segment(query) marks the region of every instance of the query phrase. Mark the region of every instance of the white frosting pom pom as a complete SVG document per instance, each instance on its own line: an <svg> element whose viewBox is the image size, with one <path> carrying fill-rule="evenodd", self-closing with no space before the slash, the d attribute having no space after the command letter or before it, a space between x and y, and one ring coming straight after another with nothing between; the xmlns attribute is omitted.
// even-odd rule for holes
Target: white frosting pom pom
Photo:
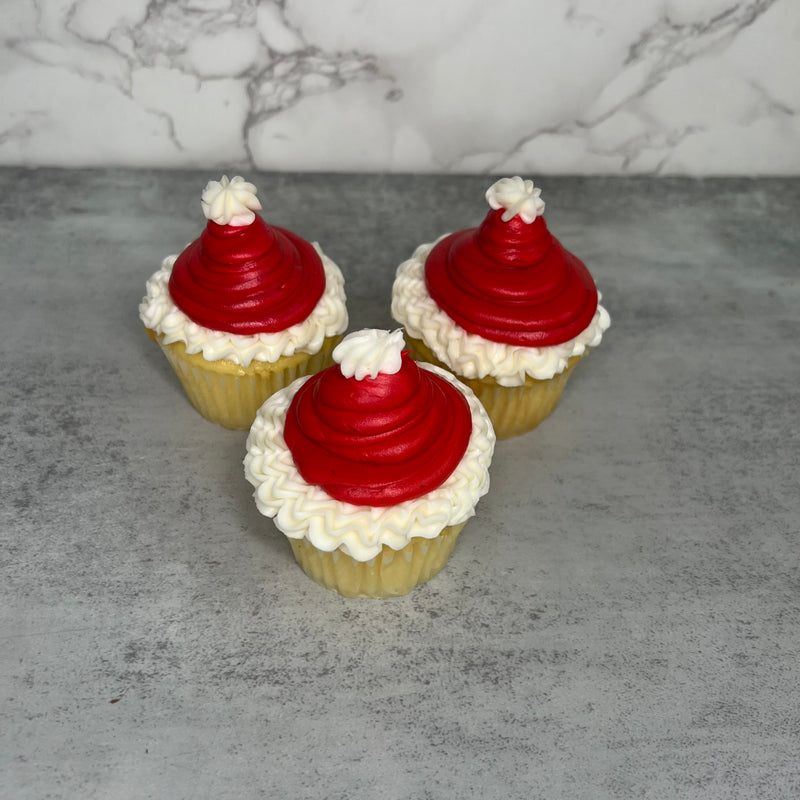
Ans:
<svg viewBox="0 0 800 800"><path fill-rule="evenodd" d="M496 210L502 208L506 209L500 218L505 222L510 221L514 216L519 215L525 223L530 224L539 216L543 214L546 205L540 197L541 189L535 187L532 180L524 180L518 176L511 178L502 178L492 185L486 192L486 198L491 208Z"/></svg>
<svg viewBox="0 0 800 800"><path fill-rule="evenodd" d="M229 225L239 227L251 224L255 218L255 211L261 210L262 206L256 196L257 190L253 184L245 181L242 176L235 176L229 180L227 175L223 175L220 181L209 181L202 194L201 203L206 218L220 225Z"/></svg>
<svg viewBox="0 0 800 800"><path fill-rule="evenodd" d="M332 355L335 362L339 364L342 374L348 378L352 377L360 381L367 377L376 378L378 374L396 374L401 368L403 348L405 344L401 328L392 332L376 329L365 329L347 335L335 348Z"/></svg>

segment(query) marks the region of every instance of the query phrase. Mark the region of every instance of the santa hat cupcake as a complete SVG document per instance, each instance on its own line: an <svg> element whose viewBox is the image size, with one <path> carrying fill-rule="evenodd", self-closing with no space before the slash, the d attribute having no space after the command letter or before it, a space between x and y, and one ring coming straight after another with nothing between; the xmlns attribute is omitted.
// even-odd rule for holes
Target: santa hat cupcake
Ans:
<svg viewBox="0 0 800 800"><path fill-rule="evenodd" d="M534 428L554 409L575 364L586 354L588 348L597 346L611 322L587 267L550 233L543 217L544 203L531 181L516 177L500 179L485 194L491 209L481 225L442 237L437 242L419 246L410 260L399 266L393 289L392 314L404 327L416 357L446 367L471 387L486 406L499 439L518 435Z"/></svg>
<svg viewBox="0 0 800 800"><path fill-rule="evenodd" d="M149 335L161 346L193 405L205 418L231 428L248 428L263 400L299 376L318 371L331 363L331 353L348 324L341 270L317 246L289 231L266 223L257 213L261 208L254 185L237 176L230 180L224 175L221 180L208 182L200 200L207 222L204 232L179 255L168 257L147 283L147 293L140 306L140 316Z"/></svg>
<svg viewBox="0 0 800 800"><path fill-rule="evenodd" d="M488 471L495 440L490 421L474 394L446 371L427 364L416 364L404 350L402 332L366 330L347 335L333 352L335 365L311 377L301 379L271 397L259 410L248 437L245 474L255 488L256 505L289 538L295 557L307 574L321 584L346 596L381 597L404 594L432 577L445 565L458 535L488 487Z"/></svg>

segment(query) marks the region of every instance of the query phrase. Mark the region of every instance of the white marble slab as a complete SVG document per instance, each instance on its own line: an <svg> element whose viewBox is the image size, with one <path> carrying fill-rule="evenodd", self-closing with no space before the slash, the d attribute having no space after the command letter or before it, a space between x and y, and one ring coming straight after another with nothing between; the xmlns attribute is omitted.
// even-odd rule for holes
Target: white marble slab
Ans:
<svg viewBox="0 0 800 800"><path fill-rule="evenodd" d="M177 0L165 3L142 0L5 0L0 47L0 163L26 165L119 165L294 170L363 170L514 173L800 174L800 4L795 0L563 0L466 0L443 2L424 0Z"/></svg>

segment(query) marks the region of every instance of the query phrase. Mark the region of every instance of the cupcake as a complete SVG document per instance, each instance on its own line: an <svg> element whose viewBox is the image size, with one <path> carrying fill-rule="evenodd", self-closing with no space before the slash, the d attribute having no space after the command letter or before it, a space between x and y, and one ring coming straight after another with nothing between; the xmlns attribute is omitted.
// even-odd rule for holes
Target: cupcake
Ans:
<svg viewBox="0 0 800 800"><path fill-rule="evenodd" d="M335 364L315 376L300 378L268 399L257 413L248 438L244 463L247 480L255 487L255 504L288 538L297 561L311 579L345 596L375 598L402 595L434 576L445 565L460 532L489 486L488 469L496 440L487 414L473 393L444 369L413 361L404 349L402 331L365 330L347 335L332 353Z"/></svg>
<svg viewBox="0 0 800 800"><path fill-rule="evenodd" d="M542 216L545 207L531 181L516 177L500 179L487 190L486 197L491 209L480 226L444 236L433 243L420 245L410 259L399 266L393 288L392 316L404 326L414 357L447 368L473 389L489 413L498 438L510 438L533 429L553 411L576 364L593 347L597 346L610 323L608 312L599 304L600 296L586 266L551 235Z"/></svg>
<svg viewBox="0 0 800 800"><path fill-rule="evenodd" d="M179 254L167 257L149 281L138 312L148 334L159 344L182 384L192 405L208 420L232 429L248 429L264 399L302 375L312 374L331 364L331 354L348 324L342 272L315 243L309 243L292 232L266 223L257 213L261 208L254 185L237 176L230 180L226 177L207 183L200 202L208 222L202 235Z"/></svg>

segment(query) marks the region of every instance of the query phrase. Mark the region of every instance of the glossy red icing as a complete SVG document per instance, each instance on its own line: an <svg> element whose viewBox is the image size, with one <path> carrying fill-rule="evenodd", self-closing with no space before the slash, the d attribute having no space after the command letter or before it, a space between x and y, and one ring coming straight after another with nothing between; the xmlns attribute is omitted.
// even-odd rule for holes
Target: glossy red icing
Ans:
<svg viewBox="0 0 800 800"><path fill-rule="evenodd" d="M432 298L455 322L467 331L492 341L532 347L560 344L573 338L589 326L597 309L598 297L593 279L583 263L565 249L549 232L542 216L528 225L517 215L507 222L501 220L504 209L490 211L481 226L451 234L435 245L428 257L425 267L427 288Z"/></svg>
<svg viewBox="0 0 800 800"><path fill-rule="evenodd" d="M252 224L244 226L221 225L209 220L204 233L178 256L172 271L169 287L174 303L193 321L207 328L243 335L280 331L307 318L321 297L325 286L325 275L320 257L311 244L287 230L266 224L257 214Z"/></svg>
<svg viewBox="0 0 800 800"><path fill-rule="evenodd" d="M437 375L422 369L404 352L400 371L394 375L380 374L374 379L368 377L360 381L344 377L337 365L322 371L308 380L295 395L286 415L284 437L301 475L308 483L320 486L335 499L359 505L386 506L422 496L442 484L462 459L472 431L471 413L463 394Z"/></svg>

